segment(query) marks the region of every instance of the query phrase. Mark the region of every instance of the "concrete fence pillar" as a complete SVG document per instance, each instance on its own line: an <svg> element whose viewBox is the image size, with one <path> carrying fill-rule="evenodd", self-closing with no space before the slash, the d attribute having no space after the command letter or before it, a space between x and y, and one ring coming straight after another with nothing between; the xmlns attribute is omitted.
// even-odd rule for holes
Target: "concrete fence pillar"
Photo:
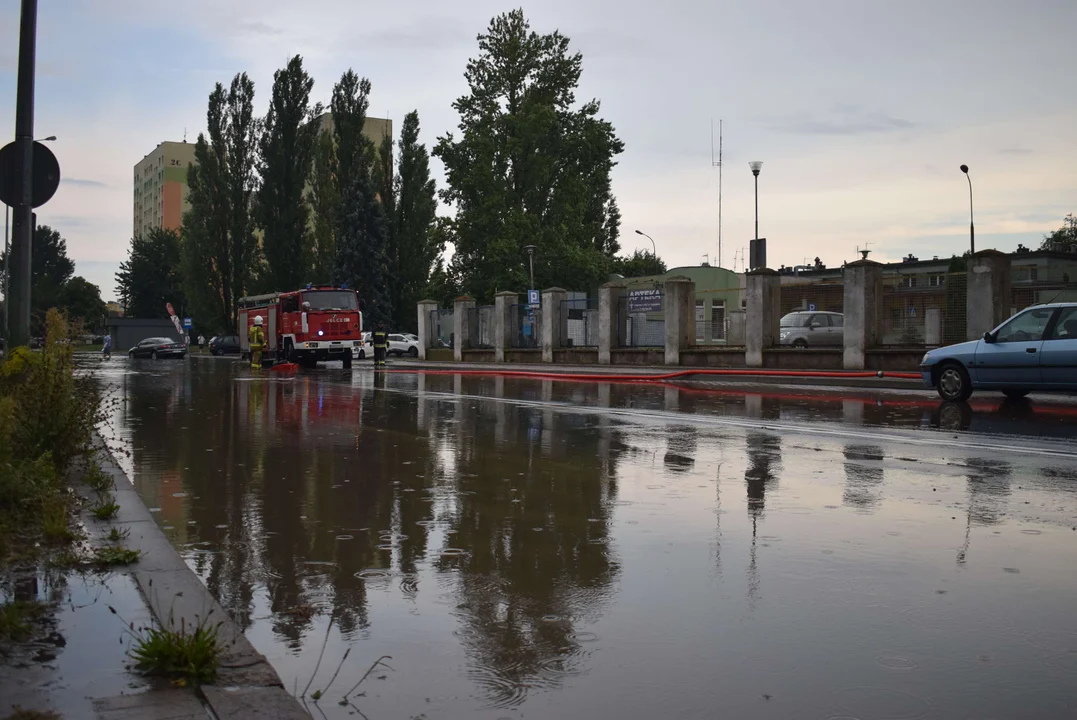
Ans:
<svg viewBox="0 0 1077 720"><path fill-rule="evenodd" d="M516 329L512 312L512 307L518 300L517 292L503 291L495 294L495 322L494 341L495 362L505 362L505 352L511 345L512 339Z"/></svg>
<svg viewBox="0 0 1077 720"><path fill-rule="evenodd" d="M681 351L688 348L695 338L695 283L686 277L676 276L664 280L663 298L665 342L664 362L668 365L679 365Z"/></svg>
<svg viewBox="0 0 1077 720"><path fill-rule="evenodd" d="M541 295L541 343L542 363L552 363L554 359L554 351L561 348L562 339L566 332L565 322L562 318L561 305L567 298L567 291L557 287L544 290Z"/></svg>
<svg viewBox="0 0 1077 720"><path fill-rule="evenodd" d="M422 300L417 303L417 334L419 339L418 346L419 357L422 361L427 359L427 350L435 345L433 334L434 330L431 320L432 313L438 309L438 305L437 301L431 300Z"/></svg>
<svg viewBox="0 0 1077 720"><path fill-rule="evenodd" d="M844 272L844 291L843 312L844 316L843 341L844 350L843 359L843 367L847 370L864 370L866 366L866 351L876 346L878 331L878 311L881 306L882 264L869 260L859 260L846 265Z"/></svg>
<svg viewBox="0 0 1077 720"><path fill-rule="evenodd" d="M463 360L462 351L469 346L470 322L470 311L476 307L475 301L466 295L456 298L454 305L454 335L453 350L454 360L458 362Z"/></svg>
<svg viewBox="0 0 1077 720"><path fill-rule="evenodd" d="M777 344L779 340L780 300L780 277L777 271L765 267L747 273L745 286L747 305L745 315L745 362L747 367L763 367L763 351Z"/></svg>
<svg viewBox="0 0 1077 720"><path fill-rule="evenodd" d="M969 263L967 275L967 340L975 340L981 338L985 332L991 330L1009 318L1012 301L1011 264L1009 256L996 250L984 250L974 254Z"/></svg>
<svg viewBox="0 0 1077 720"><path fill-rule="evenodd" d="M731 347L744 346L745 342L746 314L745 311L739 308L728 312L728 329L726 337L726 345Z"/></svg>
<svg viewBox="0 0 1077 720"><path fill-rule="evenodd" d="M600 287L598 317L599 328L598 349L598 364L611 364L611 350L619 345L618 311L621 297L625 294L625 284L616 282L610 282Z"/></svg>

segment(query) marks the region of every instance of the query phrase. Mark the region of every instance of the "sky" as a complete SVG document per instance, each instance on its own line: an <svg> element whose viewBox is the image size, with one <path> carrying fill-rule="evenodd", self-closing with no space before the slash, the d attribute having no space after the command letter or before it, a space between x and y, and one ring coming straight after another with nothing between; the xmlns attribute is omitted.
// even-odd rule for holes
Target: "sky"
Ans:
<svg viewBox="0 0 1077 720"><path fill-rule="evenodd" d="M723 120L722 266L743 271L742 255L754 233L753 177L747 163L759 159L759 234L767 238L770 267L814 260L837 266L867 246L880 261L959 254L968 248L969 187L958 166L968 164L974 188L977 247L1012 251L1018 244L1033 245L1077 208L1077 93L1072 93L1072 74L1077 65L1077 3L1072 0L666 0L548 0L523 6L534 31L564 33L584 58L579 99L597 98L626 146L612 177L622 216L622 250L651 249L636 228L653 236L659 254L671 267L717 261L719 170L711 165L711 124ZM39 9L35 135L52 135L64 178L55 197L38 211L39 221L61 231L78 273L101 287L105 300L115 298L114 273L126 256L132 229L132 167L162 140L194 140L204 128L207 97L215 84L246 70L256 84L256 110L265 113L274 71L298 53L316 82L312 99L328 103L333 83L350 67L373 82L370 115L391 117L397 130L405 113L417 109L428 147L459 123L451 103L468 90L462 74L491 18L516 6L482 0L377 3L353 0L183 0L49 0ZM19 2L0 1L0 141L14 137ZM443 168L435 158L431 166L440 184Z"/></svg>

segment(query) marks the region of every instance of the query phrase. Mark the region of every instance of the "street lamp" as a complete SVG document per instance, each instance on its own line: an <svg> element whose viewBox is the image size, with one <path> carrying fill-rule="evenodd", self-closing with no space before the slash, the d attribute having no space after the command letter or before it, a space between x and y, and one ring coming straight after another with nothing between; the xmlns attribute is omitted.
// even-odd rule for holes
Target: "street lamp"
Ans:
<svg viewBox="0 0 1077 720"><path fill-rule="evenodd" d="M534 253L537 248L535 245L528 245L523 248L528 252L530 267L530 284L529 289L534 290L534 274L533 259Z"/></svg>
<svg viewBox="0 0 1077 720"><path fill-rule="evenodd" d="M8 334L10 283L10 273L9 269L10 257L10 246L9 242L10 232L10 207L5 204L5 224L4 247L4 265L3 269L4 289L4 335ZM57 136L52 135L41 139L37 142L52 142L57 140ZM31 228L31 235L34 229Z"/></svg>
<svg viewBox="0 0 1077 720"><path fill-rule="evenodd" d="M971 182L971 178L969 175L969 169L967 165L962 164L959 169L965 174L968 181L970 194L970 249L972 254L975 254L975 240L973 214L973 191Z"/></svg>
<svg viewBox="0 0 1077 720"><path fill-rule="evenodd" d="M652 237L645 233L637 229L635 232L637 234L643 236L647 238L652 242L652 246L653 252L654 257L657 257L656 248L655 242Z"/></svg>
<svg viewBox="0 0 1077 720"><path fill-rule="evenodd" d="M755 187L755 239L759 240L758 199L758 179L763 163L762 161L751 161L749 164L754 177Z"/></svg>

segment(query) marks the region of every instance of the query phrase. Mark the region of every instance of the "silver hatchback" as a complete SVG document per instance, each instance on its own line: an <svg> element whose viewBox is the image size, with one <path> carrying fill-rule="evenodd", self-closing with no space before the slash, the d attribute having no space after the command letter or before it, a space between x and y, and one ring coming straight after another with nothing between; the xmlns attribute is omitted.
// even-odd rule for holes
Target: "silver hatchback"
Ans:
<svg viewBox="0 0 1077 720"><path fill-rule="evenodd" d="M843 314L834 312L798 311L783 316L780 321L779 345L784 346L798 347L843 346Z"/></svg>

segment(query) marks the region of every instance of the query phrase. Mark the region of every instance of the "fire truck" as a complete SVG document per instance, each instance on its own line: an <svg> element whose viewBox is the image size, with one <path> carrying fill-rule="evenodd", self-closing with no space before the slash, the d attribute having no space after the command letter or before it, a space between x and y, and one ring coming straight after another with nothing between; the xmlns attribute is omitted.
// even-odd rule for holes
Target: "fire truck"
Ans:
<svg viewBox="0 0 1077 720"><path fill-rule="evenodd" d="M266 346L263 353L263 362L286 361L293 362L305 367L313 367L320 361L341 360L345 368L351 368L353 354L358 354L362 348L362 314L356 292L346 287L307 285L305 289L240 298L237 330L243 357L249 357L248 332L256 316L262 315Z"/></svg>

